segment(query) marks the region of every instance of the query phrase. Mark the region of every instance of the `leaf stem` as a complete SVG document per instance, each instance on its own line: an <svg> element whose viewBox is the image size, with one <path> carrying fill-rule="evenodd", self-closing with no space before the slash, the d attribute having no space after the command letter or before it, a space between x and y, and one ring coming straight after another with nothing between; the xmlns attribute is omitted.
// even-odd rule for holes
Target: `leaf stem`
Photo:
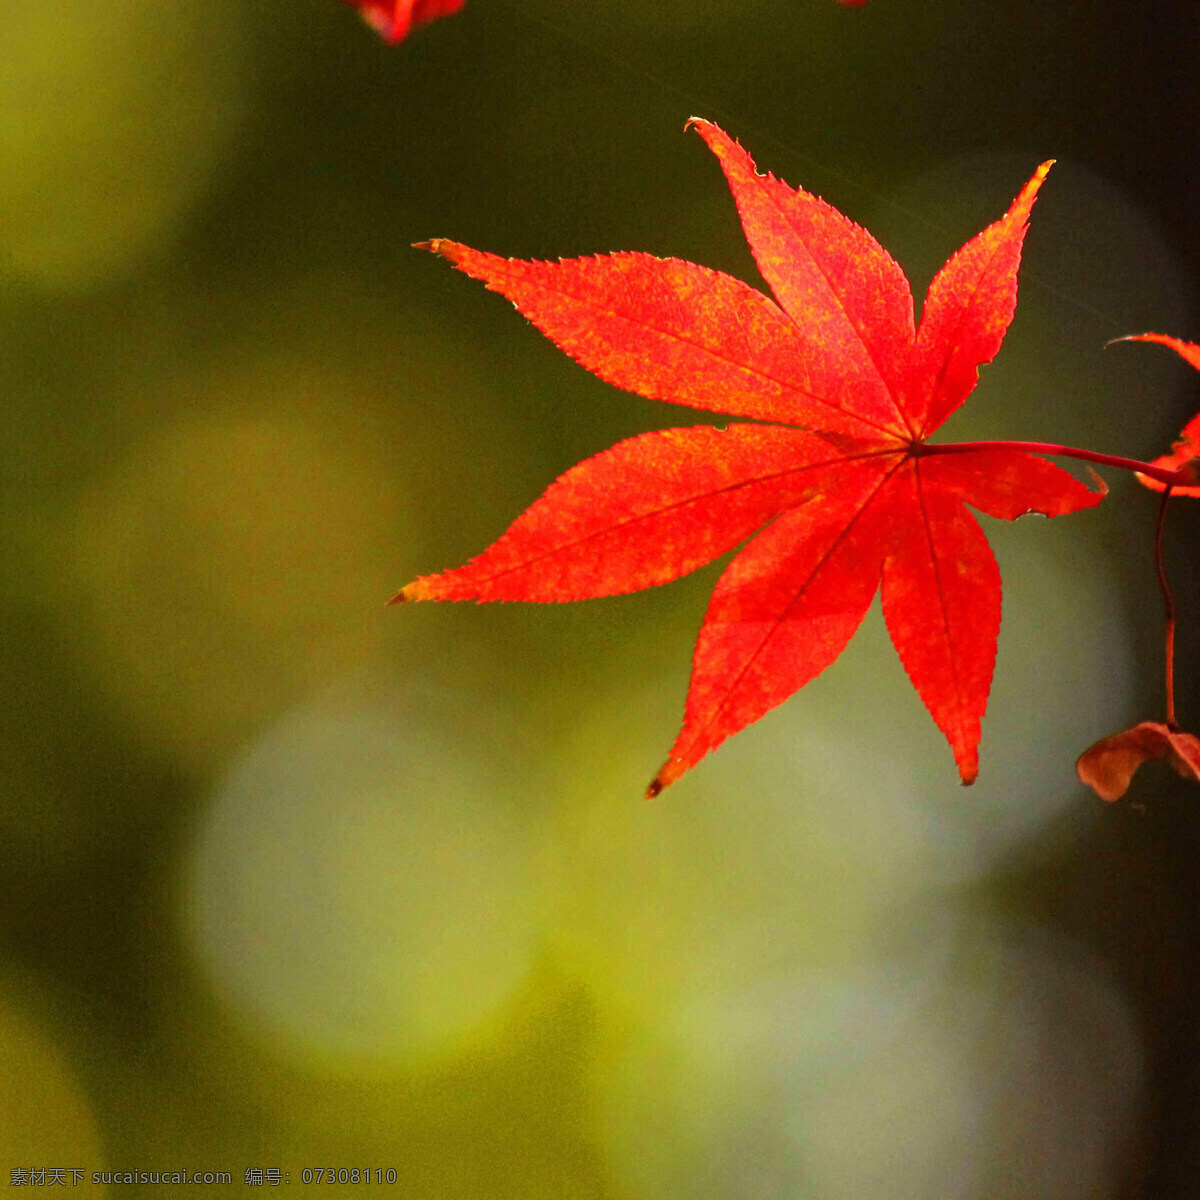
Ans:
<svg viewBox="0 0 1200 1200"><path fill-rule="evenodd" d="M1147 476L1169 487L1191 483L1180 472L1138 460L1059 444L1015 441L982 441L938 444L923 444L913 447L912 452L919 456L993 450L1013 450L1045 455L1066 456L1093 463L1125 469Z"/></svg>
<svg viewBox="0 0 1200 1200"><path fill-rule="evenodd" d="M1166 724L1172 731L1176 729L1174 694L1174 648L1176 617L1174 600L1166 575L1163 548L1163 536L1166 514L1173 487L1168 483L1163 493L1156 520L1154 544L1154 554L1155 566L1164 606L1165 622L1165 666Z"/></svg>

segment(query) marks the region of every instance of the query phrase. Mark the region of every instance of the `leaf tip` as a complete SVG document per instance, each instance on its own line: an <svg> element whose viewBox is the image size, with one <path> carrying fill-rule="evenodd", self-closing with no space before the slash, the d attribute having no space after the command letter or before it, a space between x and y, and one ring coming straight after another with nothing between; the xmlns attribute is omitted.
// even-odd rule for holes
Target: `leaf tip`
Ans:
<svg viewBox="0 0 1200 1200"><path fill-rule="evenodd" d="M1049 173L1056 160L1050 159L1040 164L1017 198L1012 207L1013 214L1021 216L1022 222L1027 219L1037 194Z"/></svg>
<svg viewBox="0 0 1200 1200"><path fill-rule="evenodd" d="M434 238L412 244L413 248L424 250L442 257L453 263L457 263L461 256L460 252L461 248L459 244L444 238Z"/></svg>
<svg viewBox="0 0 1200 1200"><path fill-rule="evenodd" d="M1029 193L1036 193L1047 177L1051 169L1055 165L1056 159L1050 159L1044 161L1038 166L1025 189Z"/></svg>
<svg viewBox="0 0 1200 1200"><path fill-rule="evenodd" d="M401 589L397 594L387 601L387 606L397 605L415 602L420 600L432 598L428 587L421 580L417 580Z"/></svg>
<svg viewBox="0 0 1200 1200"><path fill-rule="evenodd" d="M681 776L686 769L685 764L675 759L668 759L659 770L645 791L645 799L649 801L654 799Z"/></svg>
<svg viewBox="0 0 1200 1200"><path fill-rule="evenodd" d="M1172 336L1148 331L1140 334L1130 335L1111 339L1105 343L1106 347L1116 342L1134 341L1154 343L1163 345L1175 351L1195 368L1200 369L1200 345L1184 341Z"/></svg>
<svg viewBox="0 0 1200 1200"><path fill-rule="evenodd" d="M1095 471L1089 467L1088 472L1096 486L1093 493L1097 498L1097 503L1107 495L1109 491L1108 485L1102 477Z"/></svg>
<svg viewBox="0 0 1200 1200"><path fill-rule="evenodd" d="M965 787L971 786L976 782L979 771L978 734L974 739L956 745L952 742L952 748L959 774L961 785Z"/></svg>
<svg viewBox="0 0 1200 1200"><path fill-rule="evenodd" d="M1178 340L1162 334L1147 331L1139 334L1133 334L1112 338L1105 342L1106 347L1116 343L1132 341L1158 343L1170 346Z"/></svg>
<svg viewBox="0 0 1200 1200"><path fill-rule="evenodd" d="M705 119L693 116L687 121L684 131L694 129L718 158L723 159L735 144L733 139L719 126L712 122Z"/></svg>

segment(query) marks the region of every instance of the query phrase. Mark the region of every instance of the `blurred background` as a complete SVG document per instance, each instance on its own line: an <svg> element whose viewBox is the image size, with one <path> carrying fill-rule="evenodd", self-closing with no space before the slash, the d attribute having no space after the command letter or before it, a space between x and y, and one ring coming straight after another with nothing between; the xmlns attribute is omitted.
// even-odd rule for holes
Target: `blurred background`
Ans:
<svg viewBox="0 0 1200 1200"><path fill-rule="evenodd" d="M906 681L876 610L833 669L648 805L639 799L680 722L694 634L721 563L651 593L564 606L382 606L402 584L477 554L563 469L627 435L710 418L615 391L580 370L495 296L409 245L439 235L503 254L544 258L629 248L703 262L759 284L716 162L683 123L692 113L719 121L769 170L830 200L889 246L921 294L944 257L1003 211L1040 160L1058 159L1032 219L1017 317L1003 351L945 437L1056 440L1144 458L1162 453L1200 402L1200 379L1165 349L1104 342L1146 328L1197 340L1199 12L1190 0L1093 4L798 0L484 0L390 48L336 0L108 0L88 6L6 5L0 12L0 508L4 637L0 641L0 1167L89 1171L277 1169L295 1191L315 1168L381 1169L368 1188L417 1200L875 1200L1192 1198L1200 1188L1198 794L1159 765L1144 768L1126 801L1106 807L1074 781L1074 757L1099 736L1161 713L1161 613L1149 555L1155 498L1115 471L1106 505L1067 520L984 521L1005 578L1005 616L977 786L961 790L948 749ZM1168 537L1181 610L1179 719L1200 726L1200 542L1194 510L1178 503Z"/></svg>

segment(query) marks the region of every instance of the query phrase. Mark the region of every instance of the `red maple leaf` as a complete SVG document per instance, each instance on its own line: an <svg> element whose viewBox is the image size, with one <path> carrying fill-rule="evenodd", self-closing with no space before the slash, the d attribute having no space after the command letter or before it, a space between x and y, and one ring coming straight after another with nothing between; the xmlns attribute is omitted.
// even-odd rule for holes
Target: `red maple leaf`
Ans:
<svg viewBox="0 0 1200 1200"><path fill-rule="evenodd" d="M362 17L389 42L396 43L404 40L411 31L442 17L458 12L464 6L465 0L345 0L360 10Z"/></svg>
<svg viewBox="0 0 1200 1200"><path fill-rule="evenodd" d="M492 546L461 568L417 579L394 599L563 601L616 594L661 584L694 570L756 534L720 576L699 633L683 728L647 793L654 796L730 735L756 720L832 664L853 636L882 581L883 615L905 670L953 751L963 783L975 780L980 729L992 677L1001 608L1000 575L984 534L965 506L1008 520L1033 510L1051 516L1095 505L1101 496L1035 454L1003 449L941 454L925 440L960 406L977 383L977 366L994 358L1015 309L1017 268L1028 215L1050 164L1042 164L1003 217L957 251L933 280L916 329L910 288L900 268L871 235L821 200L757 172L748 154L713 123L692 121L725 170L755 260L777 302L729 275L683 261L630 253L547 262L506 259L442 239L422 244L505 296L563 350L604 380L650 398L776 423L668 429L628 439L567 471Z"/></svg>
<svg viewBox="0 0 1200 1200"><path fill-rule="evenodd" d="M1153 460L1153 465L1175 471L1188 463L1189 472L1197 486L1172 486L1172 495L1200 498L1200 413L1184 427L1179 440L1173 444L1172 453ZM1200 371L1200 345L1185 342L1170 336L1154 333L1144 333L1115 340L1122 341L1142 341L1158 343L1173 349L1193 367ZM1137 479L1150 489L1160 492L1165 491L1166 484L1138 472Z"/></svg>

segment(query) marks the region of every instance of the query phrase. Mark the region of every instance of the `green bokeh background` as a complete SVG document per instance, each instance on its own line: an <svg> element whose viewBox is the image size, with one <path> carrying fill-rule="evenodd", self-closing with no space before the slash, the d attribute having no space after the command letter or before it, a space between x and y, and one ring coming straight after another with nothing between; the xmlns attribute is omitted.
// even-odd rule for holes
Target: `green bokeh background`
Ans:
<svg viewBox="0 0 1200 1200"><path fill-rule="evenodd" d="M1195 5L772 0L470 0L462 13L389 48L336 0L105 0L89 7L9 6L0 14L0 512L4 635L0 642L0 1168L229 1171L277 1168L295 1193L313 1168L394 1168L397 1180L358 1188L424 1200L773 1200L1193 1197L1200 1188L1195 791L1156 766L1137 779L1130 803L1104 807L1074 782L1073 757L1095 738L1160 712L1160 614L1148 553L1154 499L1112 471L1106 505L1065 521L985 522L1005 578L1005 617L978 784L968 793L891 650L877 610L837 666L647 807L638 798L675 736L695 630L720 565L654 592L569 606L382 606L399 585L477 554L567 466L631 434L706 417L612 390L585 373L486 290L409 245L436 235L528 258L634 249L697 260L759 284L719 170L685 118L717 119L767 168L867 224L907 269L918 298L944 257L1003 210L1040 160L1057 158L1027 239L1018 315L1002 352L946 435L1057 440L1145 458L1163 452L1200 397L1194 373L1161 348L1103 343L1148 328L1198 340L1197 83L1200 31ZM1200 725L1197 522L1180 502L1168 538L1181 609L1179 711Z"/></svg>

